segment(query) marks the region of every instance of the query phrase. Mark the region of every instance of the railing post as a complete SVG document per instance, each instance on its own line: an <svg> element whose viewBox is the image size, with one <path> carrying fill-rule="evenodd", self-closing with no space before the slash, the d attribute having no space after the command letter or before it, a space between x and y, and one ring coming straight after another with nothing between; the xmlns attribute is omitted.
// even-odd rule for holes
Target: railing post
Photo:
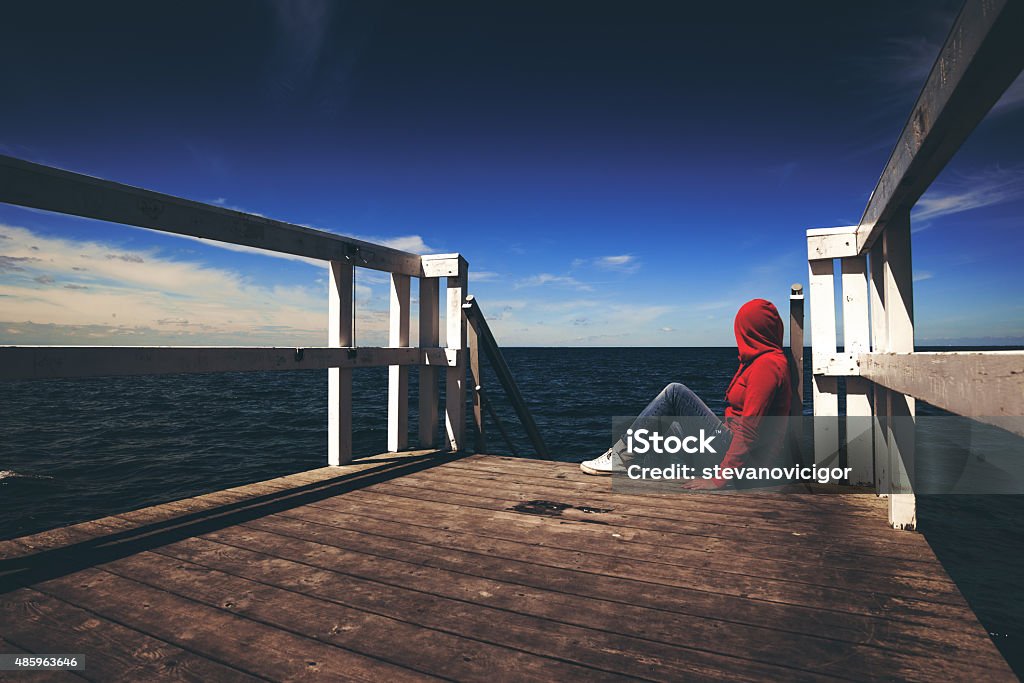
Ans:
<svg viewBox="0 0 1024 683"><path fill-rule="evenodd" d="M803 404L804 392L804 299L803 284L795 283L791 285L789 336L790 334L791 392L790 427L789 431L795 464L803 464L804 456L803 450L804 436Z"/></svg>
<svg viewBox="0 0 1024 683"><path fill-rule="evenodd" d="M419 380L418 409L419 421L418 428L419 446L424 449L435 447L439 422L438 410L439 392L438 371L436 367L424 364L419 366ZM439 277L424 277L419 280L419 347L424 348L439 347Z"/></svg>
<svg viewBox="0 0 1024 683"><path fill-rule="evenodd" d="M889 352L906 353L914 351L914 330L910 220L909 211L904 211L890 219L883 229L883 265L887 344ZM916 504L911 476L914 470L915 430L914 419L916 407L914 398L890 389L887 393L888 444L890 472L889 521L894 528L911 529L916 528Z"/></svg>
<svg viewBox="0 0 1024 683"><path fill-rule="evenodd" d="M874 486L874 471L871 414L870 385L867 380L850 375L846 380L846 440L847 466L851 468L849 484ZM861 255L841 259L842 302L843 307L844 353L851 354L854 358L870 350L870 330L866 257Z"/></svg>
<svg viewBox="0 0 1024 683"><path fill-rule="evenodd" d="M446 389L445 418L449 449L454 452L464 449L466 391L466 353L467 331L466 320L462 305L467 292L468 265L461 255L458 259L458 274L447 276L446 337L446 347L457 351L457 363L446 370Z"/></svg>
<svg viewBox="0 0 1024 683"><path fill-rule="evenodd" d="M388 450L392 452L408 449L408 366L390 365L389 369L388 434ZM410 303L410 279L408 275L391 273L389 343L390 347L409 347Z"/></svg>
<svg viewBox="0 0 1024 683"><path fill-rule="evenodd" d="M467 328L467 336L470 372L473 388L473 414L476 436L474 449L476 453L486 453L486 436L483 409L484 411L482 392L482 375L480 361L480 341L477 327L471 319Z"/></svg>
<svg viewBox="0 0 1024 683"><path fill-rule="evenodd" d="M797 408L790 413L796 415L801 415L804 392L803 380L804 376L804 307L805 300L802 283L795 283L791 285L790 303L790 349L794 375L793 380L794 400L790 405Z"/></svg>
<svg viewBox="0 0 1024 683"><path fill-rule="evenodd" d="M873 352L885 352L888 347L887 322L885 308L884 265L883 240L879 238L871 248L869 257L870 271L869 285L871 328L871 347ZM872 395L874 474L875 489L878 496L885 497L889 496L889 461L887 440L888 422L886 418L888 401L887 388L877 384L872 384Z"/></svg>
<svg viewBox="0 0 1024 683"><path fill-rule="evenodd" d="M822 360L836 354L836 321L833 259L809 260L809 284L812 343L812 367L820 367L826 363ZM814 374L812 378L814 427L814 442L815 462L820 464L832 461L838 455L838 389L836 377Z"/></svg>
<svg viewBox="0 0 1024 683"><path fill-rule="evenodd" d="M328 465L335 466L346 464L352 460L352 423L351 416L352 372L350 368L328 368ZM329 300L328 347L347 347L352 345L353 316L352 279L353 266L349 261L330 261L329 266Z"/></svg>

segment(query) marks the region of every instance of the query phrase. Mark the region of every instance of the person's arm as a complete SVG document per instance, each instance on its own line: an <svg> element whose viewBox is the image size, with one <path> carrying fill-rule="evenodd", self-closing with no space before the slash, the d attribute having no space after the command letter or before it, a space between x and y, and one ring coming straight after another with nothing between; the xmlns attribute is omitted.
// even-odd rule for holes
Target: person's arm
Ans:
<svg viewBox="0 0 1024 683"><path fill-rule="evenodd" d="M743 397L743 415L733 418L728 425L734 437L720 465L723 470L728 467L740 468L746 465L749 454L758 436L762 421L774 401L780 385L776 369L772 363L755 361L747 371L747 382ZM717 479L695 479L683 485L685 489L715 489L724 488L730 481L718 477Z"/></svg>

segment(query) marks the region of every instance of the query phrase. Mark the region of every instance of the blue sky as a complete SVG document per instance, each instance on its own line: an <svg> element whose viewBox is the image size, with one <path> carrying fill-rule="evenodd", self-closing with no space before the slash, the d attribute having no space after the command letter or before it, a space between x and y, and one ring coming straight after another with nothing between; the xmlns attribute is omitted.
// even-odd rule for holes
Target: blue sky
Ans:
<svg viewBox="0 0 1024 683"><path fill-rule="evenodd" d="M710 8L682 3L336 3L308 2L130 4L34 3L7 9L0 30L0 153L422 252L462 252L470 262L470 285L504 345L732 345L732 316L743 300L763 296L785 307L790 282L807 282L804 229L856 223L959 6L950 2L753 4ZM152 232L0 205L0 343L323 345L326 340L326 267ZM1021 209L1024 205L1024 84L1016 83L914 210L917 344L1024 343ZM357 343L383 344L388 290L381 273L358 271Z"/></svg>

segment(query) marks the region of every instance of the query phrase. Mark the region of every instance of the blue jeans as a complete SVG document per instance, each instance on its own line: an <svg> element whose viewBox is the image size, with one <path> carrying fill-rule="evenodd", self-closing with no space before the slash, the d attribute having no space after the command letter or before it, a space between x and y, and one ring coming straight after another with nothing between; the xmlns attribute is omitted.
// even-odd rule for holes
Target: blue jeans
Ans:
<svg viewBox="0 0 1024 683"><path fill-rule="evenodd" d="M652 430L657 430L665 417L674 417L687 418L687 431L693 433L693 429L704 429L707 434L721 435L715 445L719 447L717 460L721 460L732 437L727 427L693 391L681 383L670 383L648 405L630 426L634 430L645 428ZM627 450L623 436L613 447L620 456ZM674 420L669 429L679 436L683 436L683 428Z"/></svg>

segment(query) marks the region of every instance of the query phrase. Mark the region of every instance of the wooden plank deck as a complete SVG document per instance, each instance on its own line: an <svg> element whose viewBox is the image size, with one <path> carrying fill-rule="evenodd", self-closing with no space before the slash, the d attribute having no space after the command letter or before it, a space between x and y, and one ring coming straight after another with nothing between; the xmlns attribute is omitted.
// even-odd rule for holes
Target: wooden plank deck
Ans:
<svg viewBox="0 0 1024 683"><path fill-rule="evenodd" d="M921 535L888 529L885 502L868 495L628 494L612 492L609 480L583 476L574 464L484 456L459 457L419 452L379 456L340 468L323 468L0 543L0 652L84 653L85 672L35 675L37 679L143 680L451 679L460 680L818 680L822 679L1017 680Z"/></svg>

